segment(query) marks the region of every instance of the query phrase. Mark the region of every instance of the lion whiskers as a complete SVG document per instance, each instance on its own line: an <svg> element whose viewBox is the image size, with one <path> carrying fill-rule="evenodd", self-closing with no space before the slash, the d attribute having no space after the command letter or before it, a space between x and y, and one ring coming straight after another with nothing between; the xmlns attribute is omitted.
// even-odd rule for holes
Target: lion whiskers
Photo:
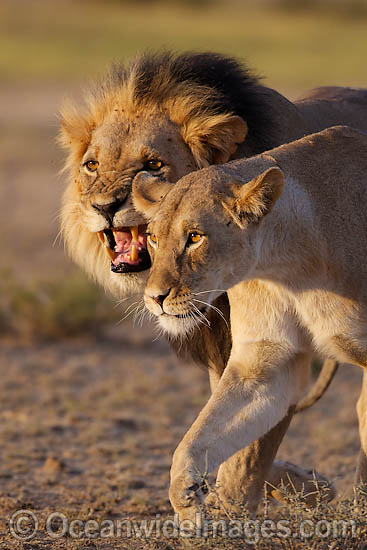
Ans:
<svg viewBox="0 0 367 550"><path fill-rule="evenodd" d="M58 241L61 245L62 239L62 230L60 229L55 238L53 242L52 247L56 247L55 246Z"/></svg>
<svg viewBox="0 0 367 550"><path fill-rule="evenodd" d="M154 317L154 315L144 306L141 310L137 312L136 317L134 317L134 325L137 318L137 325L141 327L142 327L143 324L146 318L151 319L155 318Z"/></svg>
<svg viewBox="0 0 367 550"><path fill-rule="evenodd" d="M129 300L136 296L141 295L141 293L134 293L124 298L119 299L114 306L114 308L118 307L122 304L128 300ZM131 304L132 305L139 303L136 301Z"/></svg>
<svg viewBox="0 0 367 550"><path fill-rule="evenodd" d="M139 313L143 310L144 310L145 305L142 299L137 301L136 301L131 304L127 307L125 311L125 315L122 319L117 322L117 325L121 324L124 320L125 320L132 314L134 314L134 323L135 325L136 318Z"/></svg>
<svg viewBox="0 0 367 550"><path fill-rule="evenodd" d="M214 292L226 292L226 290L220 289L210 289L212 290L203 291L191 294L194 296L197 296L203 294Z"/></svg>
<svg viewBox="0 0 367 550"><path fill-rule="evenodd" d="M230 328L229 327L228 323L223 314L221 310L215 306L207 302L193 298L193 301L203 304L208 307L214 310L223 320L228 328Z"/></svg>
<svg viewBox="0 0 367 550"><path fill-rule="evenodd" d="M203 324L205 324L205 322L210 329L210 327L211 325L209 320L191 300L189 303L195 310L198 316L198 320L202 320Z"/></svg>

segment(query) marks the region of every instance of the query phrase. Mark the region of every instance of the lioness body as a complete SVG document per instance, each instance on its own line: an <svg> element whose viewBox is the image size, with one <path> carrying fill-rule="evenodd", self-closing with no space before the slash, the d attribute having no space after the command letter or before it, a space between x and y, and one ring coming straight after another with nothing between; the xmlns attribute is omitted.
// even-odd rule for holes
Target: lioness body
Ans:
<svg viewBox="0 0 367 550"><path fill-rule="evenodd" d="M150 226L153 262L145 293L146 304L165 330L173 335L186 334L201 320L196 296L206 295L209 302L215 293L201 294L217 287L227 290L230 302L233 345L228 365L213 395L175 452L171 475L171 499L176 510L186 517L201 494L191 488L200 485L200 477L195 472L209 472L238 450L243 442L252 443L285 417L298 398L304 384L305 371L295 363L290 367L294 358L315 352L367 368L367 156L367 134L343 127L336 127L283 146L253 158L203 170L185 177L169 192ZM358 407L362 444L366 453L366 396L363 392Z"/></svg>
<svg viewBox="0 0 367 550"><path fill-rule="evenodd" d="M149 270L135 271L131 264L118 272L111 272L111 257L115 258L115 243L110 230L137 226L143 228L149 216L147 210L136 211L131 193L132 179L142 170L147 169L149 160L163 160L162 168L153 172L161 182L175 182L187 173L207 165L250 156L334 124L348 124L367 129L367 95L365 91L336 88L318 89L295 105L273 90L260 85L256 78L234 61L214 54L185 54L178 56L164 54L141 56L127 67L119 67L87 95L87 107L68 107L63 110L61 142L69 151L67 166L70 172L70 182L64 196L62 212L62 228L67 247L74 260L104 287L119 297L143 292ZM288 424L283 422L268 438L264 437L257 447L243 452L241 483L228 484L234 473L239 477L240 459L221 468L219 478L223 474L222 493L228 486L228 494L221 494L223 501L255 494L251 499L254 503L261 496L263 480L268 471ZM197 328L191 340L180 348L181 352L210 367L212 389L218 384L231 350L231 332L215 312L208 312L211 330L204 326ZM229 321L228 298L224 294L215 302ZM90 159L99 162L96 172L87 172L85 165ZM307 365L310 359L305 356L296 360ZM143 243L143 229L138 239ZM105 232L104 243L99 239ZM240 487L244 494L237 494ZM278 469L274 475L279 478Z"/></svg>

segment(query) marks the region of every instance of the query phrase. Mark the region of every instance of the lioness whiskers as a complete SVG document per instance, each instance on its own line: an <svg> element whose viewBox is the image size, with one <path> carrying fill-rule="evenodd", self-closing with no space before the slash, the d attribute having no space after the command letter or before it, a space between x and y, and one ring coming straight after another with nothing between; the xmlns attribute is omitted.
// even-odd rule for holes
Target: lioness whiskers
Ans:
<svg viewBox="0 0 367 550"><path fill-rule="evenodd" d="M192 300L202 304L203 304L207 307L215 311L223 320L228 328L229 328L228 323L220 309L213 305L207 302L201 300L195 299ZM202 294L200 293L196 293L195 295Z"/></svg>

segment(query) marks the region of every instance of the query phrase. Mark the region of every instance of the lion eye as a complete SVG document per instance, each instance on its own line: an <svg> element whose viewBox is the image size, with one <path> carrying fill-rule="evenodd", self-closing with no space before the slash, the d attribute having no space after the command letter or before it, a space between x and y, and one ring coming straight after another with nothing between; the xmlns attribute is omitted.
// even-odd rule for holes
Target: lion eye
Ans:
<svg viewBox="0 0 367 550"><path fill-rule="evenodd" d="M145 168L148 170L156 171L163 167L163 162L159 160L153 159L146 161Z"/></svg>
<svg viewBox="0 0 367 550"><path fill-rule="evenodd" d="M187 243L187 245L195 244L199 242L202 238L202 235L196 232L190 232L188 236Z"/></svg>
<svg viewBox="0 0 367 550"><path fill-rule="evenodd" d="M95 172L97 169L99 165L99 162L94 160L88 160L84 165L88 171L93 172Z"/></svg>
<svg viewBox="0 0 367 550"><path fill-rule="evenodd" d="M147 239L149 244L154 248L156 248L158 241L157 237L153 234L148 234Z"/></svg>

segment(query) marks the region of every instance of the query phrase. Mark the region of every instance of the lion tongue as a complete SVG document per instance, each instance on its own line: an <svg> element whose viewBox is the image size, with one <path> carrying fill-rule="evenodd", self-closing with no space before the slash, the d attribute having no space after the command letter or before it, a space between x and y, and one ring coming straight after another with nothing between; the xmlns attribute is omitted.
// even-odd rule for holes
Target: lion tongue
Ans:
<svg viewBox="0 0 367 550"><path fill-rule="evenodd" d="M130 231L119 230L115 230L113 231L116 244L115 249L116 252L122 252L130 249L132 239L132 235Z"/></svg>
<svg viewBox="0 0 367 550"><path fill-rule="evenodd" d="M138 226L135 226L128 229L130 230L114 230L114 236L116 244L115 249L116 256L113 260L113 264L116 266L120 264L120 263L137 264L139 263L139 256L138 251L141 247L139 244L139 233Z"/></svg>

